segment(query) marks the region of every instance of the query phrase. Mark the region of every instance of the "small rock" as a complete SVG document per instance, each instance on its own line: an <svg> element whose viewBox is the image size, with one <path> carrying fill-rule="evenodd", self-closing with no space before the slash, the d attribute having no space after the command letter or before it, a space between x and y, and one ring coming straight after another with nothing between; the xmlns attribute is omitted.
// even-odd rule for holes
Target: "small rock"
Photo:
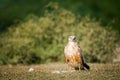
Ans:
<svg viewBox="0 0 120 80"><path fill-rule="evenodd" d="M34 68L29 68L28 72L33 72L34 70Z"/></svg>
<svg viewBox="0 0 120 80"><path fill-rule="evenodd" d="M52 73L56 73L59 74L61 72L59 71L55 70L57 71L52 71Z"/></svg>

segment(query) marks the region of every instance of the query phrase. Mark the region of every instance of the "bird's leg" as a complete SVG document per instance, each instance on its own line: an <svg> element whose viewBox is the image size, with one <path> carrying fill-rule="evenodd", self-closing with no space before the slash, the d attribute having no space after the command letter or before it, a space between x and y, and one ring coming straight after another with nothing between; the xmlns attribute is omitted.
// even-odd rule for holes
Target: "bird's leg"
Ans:
<svg viewBox="0 0 120 80"><path fill-rule="evenodd" d="M79 64L78 68L79 66L79 72L81 70L81 66L83 65Z"/></svg>
<svg viewBox="0 0 120 80"><path fill-rule="evenodd" d="M72 69L72 68L69 64L68 66L68 71L71 71Z"/></svg>
<svg viewBox="0 0 120 80"><path fill-rule="evenodd" d="M68 71L71 71L72 67L68 65Z"/></svg>
<svg viewBox="0 0 120 80"><path fill-rule="evenodd" d="M79 67L79 70L84 70L84 67L82 63L81 63Z"/></svg>
<svg viewBox="0 0 120 80"><path fill-rule="evenodd" d="M80 65L79 67L79 72L80 70Z"/></svg>
<svg viewBox="0 0 120 80"><path fill-rule="evenodd" d="M83 70L85 70L83 65L81 65L80 69Z"/></svg>

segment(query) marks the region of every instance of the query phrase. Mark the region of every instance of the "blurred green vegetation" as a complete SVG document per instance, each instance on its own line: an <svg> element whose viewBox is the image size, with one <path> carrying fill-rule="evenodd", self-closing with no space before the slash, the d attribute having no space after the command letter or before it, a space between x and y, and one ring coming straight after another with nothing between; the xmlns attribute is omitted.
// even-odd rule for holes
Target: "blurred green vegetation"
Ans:
<svg viewBox="0 0 120 80"><path fill-rule="evenodd" d="M53 62L64 61L64 47L67 43L68 36L72 35L76 35L78 39L80 45L82 49L82 53L84 56L86 61L91 62L112 62L114 58L118 55L118 52L116 51L116 47L119 47L119 33L111 28L110 25L105 26L105 29L104 27L100 25L100 22L90 18L89 16L85 16L77 15L72 12L68 9L68 10L58 5L58 3L53 3L51 2L45 6L44 11L44 15L40 17L32 14L28 16L25 20L26 21L22 21L15 25L10 26L6 31L6 32L1 33L0 38L0 64L15 64L20 63L24 64L41 63Z"/></svg>
<svg viewBox="0 0 120 80"><path fill-rule="evenodd" d="M51 2L56 2L60 4L62 6L70 11L74 12L76 14L80 14L82 18L83 17L86 16L86 15L90 17L90 19L94 19L101 22L99 23L104 27L109 24L114 29L118 30L120 33L120 15L119 17L120 9L120 0L73 0L63 0L65 1L59 0L0 0L0 31L2 31L6 29L9 26L13 24L19 23L20 20L24 21L26 17L30 14L33 14L39 16L43 16L44 14L44 6Z"/></svg>

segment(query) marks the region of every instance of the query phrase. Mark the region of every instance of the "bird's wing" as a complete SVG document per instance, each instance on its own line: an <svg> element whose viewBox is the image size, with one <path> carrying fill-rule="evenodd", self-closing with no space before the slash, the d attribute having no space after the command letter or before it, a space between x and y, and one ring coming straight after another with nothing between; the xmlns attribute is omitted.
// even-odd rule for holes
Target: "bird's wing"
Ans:
<svg viewBox="0 0 120 80"><path fill-rule="evenodd" d="M83 63L84 63L84 59L82 53L82 48L81 50L80 46L78 46L78 52L80 56Z"/></svg>

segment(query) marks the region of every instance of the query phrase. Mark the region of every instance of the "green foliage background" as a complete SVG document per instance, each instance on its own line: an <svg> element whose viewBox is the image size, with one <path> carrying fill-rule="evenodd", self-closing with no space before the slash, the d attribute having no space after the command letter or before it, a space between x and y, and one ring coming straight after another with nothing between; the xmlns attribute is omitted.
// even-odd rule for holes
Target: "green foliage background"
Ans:
<svg viewBox="0 0 120 80"><path fill-rule="evenodd" d="M58 3L52 3L52 2L45 6L45 8L44 15L40 17L34 15L30 15L26 18L24 22L23 21L15 25L10 26L4 33L1 33L0 38L0 64L15 64L20 63L24 64L41 63L53 62L64 61L64 47L67 43L67 40L68 36L73 35L77 36L79 44L80 45L82 49L82 53L84 56L86 61L89 62L112 62L113 60L118 54L116 51L116 47L120 46L119 45L119 33L111 28L108 24L105 28L100 25L100 22L96 21L93 19L91 19L87 16L82 17L79 15L77 15L70 11L58 5Z"/></svg>
<svg viewBox="0 0 120 80"><path fill-rule="evenodd" d="M101 22L99 23L105 26L104 27L108 24L112 25L111 27L116 30L120 31L120 26L119 21L120 23L120 18L119 14L120 12L120 8L119 3L120 5L120 0L73 0L75 1L71 0L0 0L0 31L2 31L6 29L9 26L16 23L19 23L19 20L22 21L20 20L24 21L24 20L29 14L33 14L39 16L43 16L44 12L44 6L51 2L56 2L58 3L65 8L70 11L75 12L73 13L82 15L82 17L86 16L86 15L90 17L90 19L94 19Z"/></svg>

